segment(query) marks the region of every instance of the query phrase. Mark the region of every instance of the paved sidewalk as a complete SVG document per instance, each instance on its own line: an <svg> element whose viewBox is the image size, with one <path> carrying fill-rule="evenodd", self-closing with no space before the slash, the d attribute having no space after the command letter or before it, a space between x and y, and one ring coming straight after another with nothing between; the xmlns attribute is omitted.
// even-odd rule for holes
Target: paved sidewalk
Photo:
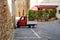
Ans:
<svg viewBox="0 0 60 40"><path fill-rule="evenodd" d="M27 27L15 29L15 34L14 32L15 36L14 34L14 40L60 40L60 23L59 22L60 20L54 20L56 21L48 22L38 22L38 26L37 24L36 28L25 28Z"/></svg>

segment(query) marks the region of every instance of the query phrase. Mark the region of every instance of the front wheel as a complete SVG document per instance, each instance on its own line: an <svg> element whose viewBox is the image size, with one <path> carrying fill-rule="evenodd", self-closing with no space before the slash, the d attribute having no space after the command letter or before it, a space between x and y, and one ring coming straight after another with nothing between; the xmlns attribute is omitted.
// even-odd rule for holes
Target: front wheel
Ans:
<svg viewBox="0 0 60 40"><path fill-rule="evenodd" d="M20 28L19 24L18 26L17 24L17 28Z"/></svg>
<svg viewBox="0 0 60 40"><path fill-rule="evenodd" d="M29 28L31 28L30 24L28 27Z"/></svg>

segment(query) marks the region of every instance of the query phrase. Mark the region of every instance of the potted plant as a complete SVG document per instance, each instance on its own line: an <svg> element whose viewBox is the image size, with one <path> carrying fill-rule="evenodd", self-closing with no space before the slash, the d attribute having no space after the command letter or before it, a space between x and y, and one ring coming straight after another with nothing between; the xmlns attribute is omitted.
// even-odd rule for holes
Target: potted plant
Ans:
<svg viewBox="0 0 60 40"><path fill-rule="evenodd" d="M38 21L38 11L34 11L34 20L37 21Z"/></svg>
<svg viewBox="0 0 60 40"><path fill-rule="evenodd" d="M49 13L47 9L41 11L44 11L42 13L42 17L43 15L42 21L48 21Z"/></svg>
<svg viewBox="0 0 60 40"><path fill-rule="evenodd" d="M49 14L49 19L52 21L56 19L56 14L57 10L56 9L52 9Z"/></svg>
<svg viewBox="0 0 60 40"><path fill-rule="evenodd" d="M29 22L30 21L34 21L34 14L33 10L29 10L28 17Z"/></svg>
<svg viewBox="0 0 60 40"><path fill-rule="evenodd" d="M39 10L37 16L38 14L38 21L41 22L42 16L42 12L43 11Z"/></svg>

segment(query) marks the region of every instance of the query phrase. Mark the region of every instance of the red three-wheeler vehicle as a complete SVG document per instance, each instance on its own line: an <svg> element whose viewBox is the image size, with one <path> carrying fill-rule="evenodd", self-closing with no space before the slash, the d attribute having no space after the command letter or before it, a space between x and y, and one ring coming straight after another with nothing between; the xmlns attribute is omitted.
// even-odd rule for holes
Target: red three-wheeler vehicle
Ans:
<svg viewBox="0 0 60 40"><path fill-rule="evenodd" d="M17 22L17 28L20 28L22 26L28 26L28 28L32 28L30 27L34 28L35 26L36 24L37 26L37 22L31 21L27 21L27 17L24 16L20 17L20 18Z"/></svg>

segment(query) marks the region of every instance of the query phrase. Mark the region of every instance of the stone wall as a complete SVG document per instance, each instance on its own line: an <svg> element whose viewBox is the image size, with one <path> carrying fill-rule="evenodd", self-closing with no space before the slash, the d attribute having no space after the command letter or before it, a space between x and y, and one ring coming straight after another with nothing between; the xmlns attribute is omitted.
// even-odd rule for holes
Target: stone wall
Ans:
<svg viewBox="0 0 60 40"><path fill-rule="evenodd" d="M25 16L27 15L27 12L29 8L30 4L30 0L16 0L16 17Z"/></svg>
<svg viewBox="0 0 60 40"><path fill-rule="evenodd" d="M0 40L11 40L11 36L13 32L13 21L12 23L13 20L11 15L8 9L7 0L0 0Z"/></svg>

